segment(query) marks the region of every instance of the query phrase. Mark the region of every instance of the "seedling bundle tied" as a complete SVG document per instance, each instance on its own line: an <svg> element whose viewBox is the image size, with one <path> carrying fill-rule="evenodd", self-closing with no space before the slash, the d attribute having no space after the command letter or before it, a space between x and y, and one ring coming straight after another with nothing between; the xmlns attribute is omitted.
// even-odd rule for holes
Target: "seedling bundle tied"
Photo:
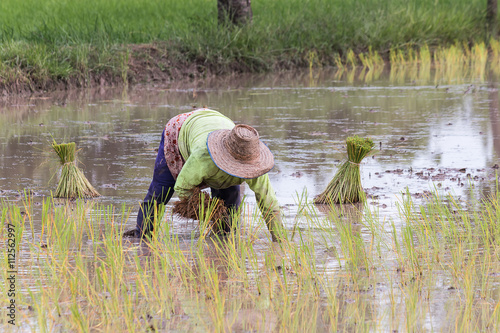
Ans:
<svg viewBox="0 0 500 333"><path fill-rule="evenodd" d="M324 192L319 195L314 199L314 203L319 204L342 203L353 203L365 200L365 194L361 185L360 168L360 163L372 149L374 145L372 139L355 136L346 138L348 160L342 163L334 177L330 182Z"/></svg>
<svg viewBox="0 0 500 333"><path fill-rule="evenodd" d="M228 218L228 211L222 199L214 198L210 198L209 194L201 191L199 187L196 187L190 196L174 203L173 213L174 213L182 217L198 220L210 221L209 222L208 228L215 233L221 230L222 226L221 224Z"/></svg>
<svg viewBox="0 0 500 333"><path fill-rule="evenodd" d="M54 196L60 198L90 198L100 196L100 195L90 183L80 169L76 166L76 145L74 142L68 143L57 144L54 139L52 147L59 156L62 167L60 180Z"/></svg>

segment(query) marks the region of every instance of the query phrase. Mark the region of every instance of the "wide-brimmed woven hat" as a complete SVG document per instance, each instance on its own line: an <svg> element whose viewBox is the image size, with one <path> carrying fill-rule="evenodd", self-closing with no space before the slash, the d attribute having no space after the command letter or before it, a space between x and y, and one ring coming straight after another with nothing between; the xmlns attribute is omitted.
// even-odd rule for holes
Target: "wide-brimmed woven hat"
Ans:
<svg viewBox="0 0 500 333"><path fill-rule="evenodd" d="M250 126L241 124L236 126L231 130L227 129L217 130L210 133L207 140L207 145L211 158L218 168L231 175L240 178L250 179L258 177L270 171L274 166L274 159L273 155L267 146L260 140L257 130Z"/></svg>

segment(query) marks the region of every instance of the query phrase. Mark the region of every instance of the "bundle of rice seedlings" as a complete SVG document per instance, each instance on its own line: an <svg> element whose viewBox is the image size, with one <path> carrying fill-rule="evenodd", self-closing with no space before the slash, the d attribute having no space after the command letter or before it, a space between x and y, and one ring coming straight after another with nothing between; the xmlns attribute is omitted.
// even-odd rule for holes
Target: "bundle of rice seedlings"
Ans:
<svg viewBox="0 0 500 333"><path fill-rule="evenodd" d="M80 169L76 166L76 145L74 142L68 143L57 144L54 139L52 147L60 158L60 162L62 166L61 175L54 197L63 198L88 198L100 196L100 195L90 183Z"/></svg>
<svg viewBox="0 0 500 333"><path fill-rule="evenodd" d="M196 187L190 196L174 203L173 212L179 216L196 220L200 220L200 216L205 221L209 221L208 230L217 233L221 230L223 224L228 218L228 211L222 199L215 198L211 198L209 194L201 191L199 187Z"/></svg>
<svg viewBox="0 0 500 333"><path fill-rule="evenodd" d="M346 138L348 159L340 166L334 177L330 182L324 192L314 198L314 203L319 204L344 203L348 202L353 203L365 200L365 194L361 185L360 168L360 163L372 149L374 145L372 139L355 136Z"/></svg>

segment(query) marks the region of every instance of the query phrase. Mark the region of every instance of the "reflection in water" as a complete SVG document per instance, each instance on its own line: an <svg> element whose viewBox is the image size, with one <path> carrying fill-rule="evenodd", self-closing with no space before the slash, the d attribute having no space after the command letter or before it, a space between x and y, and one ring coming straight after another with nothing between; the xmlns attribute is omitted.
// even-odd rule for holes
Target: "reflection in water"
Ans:
<svg viewBox="0 0 500 333"><path fill-rule="evenodd" d="M379 149L372 158L364 161L362 168L363 185L389 213L394 209L394 197L407 187L415 194L429 189L429 180L443 174L440 187L460 194L466 187L456 186L461 175L456 170L466 169L470 176L488 179L487 170L496 163L499 136L496 115L498 95L494 87L471 81L455 85L434 85L437 76L427 77L427 69L421 67L416 73L408 74L412 69L393 67L391 77L399 71L406 73L399 79L388 80L378 72L369 80L353 80L351 85L337 80L334 72L318 71L311 82L310 73L284 73L273 76L252 76L237 82L233 80L195 83L188 88L176 87L157 89L136 87L124 94L120 91L74 91L27 99L18 98L2 102L0 107L2 152L0 162L2 170L0 176L1 195L11 197L18 191L28 188L41 195L47 195L54 188L58 167L49 144L53 139L75 141L80 148L79 157L85 173L91 182L105 196L100 200L111 203L123 203L134 206L143 197L151 176L153 162L164 123L174 115L197 106L207 106L222 111L237 122L252 124L257 128L262 138L275 154L276 164L270 175L280 201L290 217L294 214L294 195L306 189L312 197L328 183L345 154L344 139L354 134L373 138ZM418 177L421 172L429 177Z"/></svg>
<svg viewBox="0 0 500 333"><path fill-rule="evenodd" d="M489 113L491 126L493 146L494 151L497 156L500 156L500 117L498 89L495 84L490 84L488 87Z"/></svg>
<svg viewBox="0 0 500 333"><path fill-rule="evenodd" d="M392 68L389 74L373 69L348 71L339 75L328 71L245 77L242 81L225 80L195 83L188 87L149 88L135 86L125 94L121 91L89 91L65 92L36 98L3 100L0 104L0 197L9 200L20 200L17 191L32 190L35 206L55 188L59 164L50 147L52 139L76 142L81 149L79 157L86 176L103 195L98 202L135 212L149 184L163 124L174 115L197 106L205 106L222 111L237 122L254 125L275 155L276 167L269 173L293 241L299 251L276 248L266 240L264 222L251 219L251 213L244 219L242 233L249 246L208 241L200 245L193 242L198 238L196 223L173 216L168 205L164 226L186 259L187 269L197 283L210 282L212 295L199 295L177 299L172 310L178 323L171 325L174 330L185 316L213 318L242 330L272 330L279 326L282 307L271 293L284 290L301 301L294 304L289 313L313 313L317 315L304 325L323 330L335 330L335 318L352 318L336 329L356 331L360 324L377 317L377 329L384 330L405 327L405 321L420 316L418 323L439 323L448 315L442 304L451 304L461 311L450 292L453 283L448 275L434 278L430 270L426 286L438 301L412 312L421 287L418 275L399 256L412 250L411 246L388 242L383 236L393 235L398 239L410 231L404 227L413 220L402 221L396 217L401 196L421 200L432 189L467 199L471 190L489 192L493 187L500 148L500 131L496 83L466 79L454 84L450 76L436 77L424 65L417 68ZM369 195L368 206L337 206L333 209L308 204L328 183L345 155L345 138L354 134L373 138L377 148L373 157L365 159L361 168L363 185ZM157 253L144 244L124 243L126 251L139 251L139 263L131 259L125 266L143 265L148 274L146 263L158 258ZM224 313L191 313L192 307L229 300ZM243 287L256 293L265 282L267 295L239 298L243 282L235 280L246 275L253 285ZM135 225L135 215L124 216L128 228ZM41 223L32 229L36 239L42 232ZM247 212L253 211L254 199L249 195ZM35 208L34 223L40 223L41 215ZM91 243L88 250L94 255L96 244ZM254 251L251 255L239 252L242 248ZM311 276L320 277L325 281L311 281ZM264 320L265 327L251 326ZM231 258L224 256L228 252L239 254ZM172 283L179 283L180 277L172 277ZM305 261L304 252L314 259ZM449 328L443 323L437 330ZM235 246L229 252L224 246ZM96 274L91 266L88 274ZM106 229L100 225L96 232Z"/></svg>

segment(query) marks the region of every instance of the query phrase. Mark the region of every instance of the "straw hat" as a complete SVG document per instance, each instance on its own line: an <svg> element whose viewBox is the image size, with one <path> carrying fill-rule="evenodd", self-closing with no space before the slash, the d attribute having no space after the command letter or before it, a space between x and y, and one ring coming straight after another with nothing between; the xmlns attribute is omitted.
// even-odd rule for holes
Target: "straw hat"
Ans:
<svg viewBox="0 0 500 333"><path fill-rule="evenodd" d="M217 130L210 133L207 140L207 144L208 150L213 161L217 167L230 175L240 178L250 179L258 177L270 171L274 166L274 159L273 155L269 149L263 142L259 140L259 135L256 129L247 125L237 125L231 130L227 129Z"/></svg>

